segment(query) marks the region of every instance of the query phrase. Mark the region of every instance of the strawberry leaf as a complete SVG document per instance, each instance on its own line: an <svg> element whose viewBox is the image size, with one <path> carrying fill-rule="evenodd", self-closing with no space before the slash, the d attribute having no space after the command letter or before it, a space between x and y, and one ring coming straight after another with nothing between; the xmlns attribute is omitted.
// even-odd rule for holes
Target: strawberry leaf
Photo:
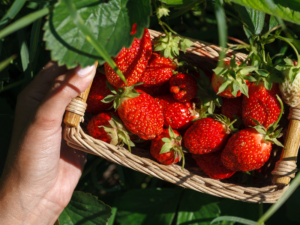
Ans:
<svg viewBox="0 0 300 225"><path fill-rule="evenodd" d="M189 48L194 45L194 43L188 39L181 39L180 42L180 49L185 53L186 53L186 49Z"/></svg>
<svg viewBox="0 0 300 225"><path fill-rule="evenodd" d="M266 70L262 69L258 69L257 71L256 69L256 74L257 72L260 76L264 77L267 77L269 74L270 73Z"/></svg>
<svg viewBox="0 0 300 225"><path fill-rule="evenodd" d="M173 146L171 143L165 143L162 147L161 152L160 150L160 154L166 153L170 151Z"/></svg>
<svg viewBox="0 0 300 225"><path fill-rule="evenodd" d="M113 101L115 101L113 100L117 97L114 95L109 95L107 96L103 99L100 101L104 103L109 103Z"/></svg>
<svg viewBox="0 0 300 225"><path fill-rule="evenodd" d="M78 0L74 0L73 3L78 10L78 13L84 21L86 26L94 35L99 43L101 43L109 56L116 56L124 46L128 48L131 44L134 38L139 38L143 35L144 27L148 27L149 23L149 17L151 12L149 0L142 0L138 1L130 0L111 0L108 2L101 0L99 4L96 0L88 0L84 1ZM82 68L93 64L97 59L101 65L105 61L89 42L72 20L67 6L64 1L59 1L55 6L44 27L45 31L44 38L46 42L46 48L51 50L51 56L53 60L58 61L59 66L65 64L69 68L73 68L80 64ZM133 24L137 24L137 31L134 35L130 35Z"/></svg>
<svg viewBox="0 0 300 225"><path fill-rule="evenodd" d="M171 127L172 126L169 126L168 131L169 131L169 135L171 139L176 139L177 135L176 135Z"/></svg>
<svg viewBox="0 0 300 225"><path fill-rule="evenodd" d="M217 94L219 94L225 90L230 86L231 82L231 81L228 80L226 81L220 86Z"/></svg>
<svg viewBox="0 0 300 225"><path fill-rule="evenodd" d="M165 137L161 139L162 141L166 143L170 143L172 141L168 138Z"/></svg>
<svg viewBox="0 0 300 225"><path fill-rule="evenodd" d="M294 65L293 61L289 58L285 58L284 61L286 64L286 65L293 66L294 66Z"/></svg>

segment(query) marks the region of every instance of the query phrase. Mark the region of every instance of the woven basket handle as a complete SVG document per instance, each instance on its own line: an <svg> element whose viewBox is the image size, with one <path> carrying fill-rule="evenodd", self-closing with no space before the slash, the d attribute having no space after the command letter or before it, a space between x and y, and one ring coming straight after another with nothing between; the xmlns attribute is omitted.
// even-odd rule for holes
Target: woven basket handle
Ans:
<svg viewBox="0 0 300 225"><path fill-rule="evenodd" d="M92 82L91 82L87 89L83 92L81 93L70 102L66 109L65 117L64 118L64 122L65 124L73 127L77 127L81 121L81 119L84 115L86 107L86 103L92 84ZM97 68L98 62L96 60L95 65Z"/></svg>
<svg viewBox="0 0 300 225"><path fill-rule="evenodd" d="M285 147L282 152L280 160L276 163L276 167L272 173L274 176L273 182L280 186L284 186L289 184L290 180L295 177L295 173L297 170L296 160L297 161L298 150L300 142L300 104L299 106L290 108L289 118L290 120L287 132L285 139Z"/></svg>

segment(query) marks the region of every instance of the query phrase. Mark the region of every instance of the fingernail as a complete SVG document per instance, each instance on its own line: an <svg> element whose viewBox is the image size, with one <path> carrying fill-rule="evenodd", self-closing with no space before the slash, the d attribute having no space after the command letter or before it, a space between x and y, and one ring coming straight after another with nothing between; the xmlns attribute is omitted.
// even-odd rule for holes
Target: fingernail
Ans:
<svg viewBox="0 0 300 225"><path fill-rule="evenodd" d="M77 72L78 76L83 77L85 77L90 74L90 72L94 69L95 65L91 65L93 66L88 66L84 68L80 68Z"/></svg>

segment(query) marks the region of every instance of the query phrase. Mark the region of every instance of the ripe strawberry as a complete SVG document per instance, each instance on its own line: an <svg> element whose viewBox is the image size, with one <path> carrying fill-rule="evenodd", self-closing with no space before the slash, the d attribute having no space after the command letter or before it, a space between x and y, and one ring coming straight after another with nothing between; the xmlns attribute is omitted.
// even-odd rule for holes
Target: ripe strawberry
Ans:
<svg viewBox="0 0 300 225"><path fill-rule="evenodd" d="M178 132L169 127L169 129L164 129L162 133L154 139L151 142L150 152L153 157L159 162L163 164L168 165L174 164L181 160L181 156L183 159L183 168L184 166L184 157L183 152L181 146L181 142L182 138Z"/></svg>
<svg viewBox="0 0 300 225"><path fill-rule="evenodd" d="M172 62L169 58L160 57L160 55L156 53L152 53L152 55L144 72L140 79L140 83L141 81L145 87L150 87L163 85L165 83L171 78L173 74L173 70L177 69L176 68L176 64Z"/></svg>
<svg viewBox="0 0 300 225"><path fill-rule="evenodd" d="M242 93L247 96L248 96L248 91L249 81L245 79L249 79L253 78L249 75L249 72L253 71L255 67L239 67L240 63L235 61L234 57L229 61L224 62L224 67L218 67L214 69L214 73L212 77L212 85L214 90L219 96L228 98L232 98L241 96Z"/></svg>
<svg viewBox="0 0 300 225"><path fill-rule="evenodd" d="M145 29L143 36L140 40L135 38L130 48L128 49L124 47L118 55L113 59L118 67L122 72L125 77L127 82L127 86L131 86L139 81L147 65L147 63L151 56L152 51L151 40L149 30ZM104 64L106 76L109 82L113 85L117 87L125 87L126 85L117 74L109 65L108 62Z"/></svg>
<svg viewBox="0 0 300 225"><path fill-rule="evenodd" d="M185 132L184 139L184 144L187 149L193 154L204 154L213 152L221 150L225 145L230 133L232 129L231 125L230 120L224 116L218 115L213 116L215 119L209 117L198 120Z"/></svg>
<svg viewBox="0 0 300 225"><path fill-rule="evenodd" d="M147 87L143 85L136 86L135 88L136 90L140 90L154 97L162 95L169 94L170 92L169 93L170 86L168 82L167 82L162 85L158 86L155 86L157 85Z"/></svg>
<svg viewBox="0 0 300 225"><path fill-rule="evenodd" d="M199 116L198 112L194 111L196 110L191 107L191 104L184 104L180 102L177 102L170 104L166 107L164 115L165 121L165 125L170 126L174 129L182 129L180 130L186 129L192 124L192 120L198 118Z"/></svg>
<svg viewBox="0 0 300 225"><path fill-rule="evenodd" d="M116 113L114 112L110 112L112 113L101 113L93 117L89 122L87 126L88 133L93 137L95 138L111 144L114 145L121 144L127 144L129 148L129 150L131 150L130 146L134 146L134 145L130 140L129 133L125 128L120 120L116 117Z"/></svg>
<svg viewBox="0 0 300 225"><path fill-rule="evenodd" d="M243 97L242 110L242 118L245 126L255 126L255 122L252 119L256 120L261 124L266 127L275 122L278 118L280 114L280 104L276 96L276 95L280 95L279 89L277 84L273 84L273 85L270 91L265 88L263 82L261 82L257 85L252 82L249 88L249 99L245 96Z"/></svg>
<svg viewBox="0 0 300 225"><path fill-rule="evenodd" d="M277 125L281 118L283 110L283 104L279 97L278 97L281 107L281 111L279 116L276 122L271 126L267 129L262 125L255 121L256 125L252 128L247 128L236 133L229 139L222 153L221 158L224 165L229 169L235 171L249 171L261 168L269 158L272 147L272 143L284 147L276 138L279 138L282 134L280 133L282 129L276 130Z"/></svg>
<svg viewBox="0 0 300 225"><path fill-rule="evenodd" d="M237 97L239 98L222 98L222 101L223 103L221 107L221 113L225 116L231 120L234 120L234 115L239 116L237 117L242 117L242 97Z"/></svg>
<svg viewBox="0 0 300 225"><path fill-rule="evenodd" d="M108 109L112 106L112 103L104 103L100 101L105 97L110 94L112 94L106 84L106 80L107 80L105 75L97 71L91 88L90 91L87 101L87 107L86 112L97 114L104 111Z"/></svg>
<svg viewBox="0 0 300 225"><path fill-rule="evenodd" d="M107 96L103 101L115 101L114 106L117 110L118 113L126 128L132 133L137 135L141 138L145 140L150 140L155 138L155 137L163 132L163 126L164 120L162 111L155 99L149 95L145 93L138 93L133 86L130 87L120 88L116 91L112 89L112 92L117 95Z"/></svg>
<svg viewBox="0 0 300 225"><path fill-rule="evenodd" d="M235 172L226 168L223 164L221 160L221 155L222 151L219 151L215 152L206 154L198 155L193 154L192 156L196 161L198 165L203 171L206 174L211 178L214 179L225 179L231 177Z"/></svg>
<svg viewBox="0 0 300 225"><path fill-rule="evenodd" d="M170 79L169 84L170 82L170 91L175 99L181 102L184 102L189 101L195 97L197 92L197 83L195 79L192 76L180 73L178 73Z"/></svg>

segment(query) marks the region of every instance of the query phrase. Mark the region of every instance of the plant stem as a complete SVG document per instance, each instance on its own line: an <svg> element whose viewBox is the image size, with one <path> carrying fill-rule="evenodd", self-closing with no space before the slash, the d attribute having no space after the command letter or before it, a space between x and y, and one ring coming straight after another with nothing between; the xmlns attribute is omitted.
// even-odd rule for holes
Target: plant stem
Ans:
<svg viewBox="0 0 300 225"><path fill-rule="evenodd" d="M18 81L12 84L5 86L0 92L3 92L15 87L21 84L27 80L25 79Z"/></svg>
<svg viewBox="0 0 300 225"><path fill-rule="evenodd" d="M157 14L157 7L158 9L157 5L156 0L154 0L155 11L157 16L158 21L160 25L164 31L165 35L166 34L168 38L168 42L169 44L170 37L169 33L167 31L164 26L164 24L161 20Z"/></svg>
<svg viewBox="0 0 300 225"><path fill-rule="evenodd" d="M258 203L259 213L259 217L260 219L263 215L263 203ZM262 224L264 224L263 222Z"/></svg>
<svg viewBox="0 0 300 225"><path fill-rule="evenodd" d="M281 207L292 194L297 188L300 184L300 173L297 174L297 175L291 183L290 187L288 189L276 203L271 206L257 222L256 225L260 225L264 223L266 221Z"/></svg>
<svg viewBox="0 0 300 225"><path fill-rule="evenodd" d="M300 66L300 59L299 54L297 50L293 44L285 38L280 36L277 36L277 38L284 41L290 45L293 49L297 57L297 66Z"/></svg>

